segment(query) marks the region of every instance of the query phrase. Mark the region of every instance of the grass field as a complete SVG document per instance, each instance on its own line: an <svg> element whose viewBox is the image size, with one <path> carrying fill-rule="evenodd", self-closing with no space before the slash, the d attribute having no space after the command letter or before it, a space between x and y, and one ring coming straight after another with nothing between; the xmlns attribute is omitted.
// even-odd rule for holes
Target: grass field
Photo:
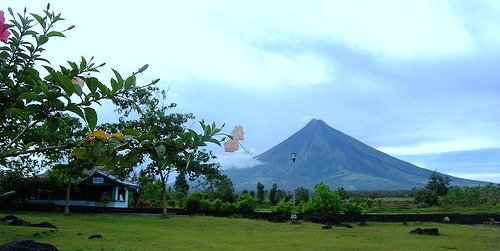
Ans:
<svg viewBox="0 0 500 251"><path fill-rule="evenodd" d="M166 219L150 215L133 216L129 215L88 215L82 214L65 216L60 214L17 213L14 215L34 223L49 222L59 227L54 233L42 228L0 225L0 244L20 239L30 239L54 245L62 250L450 250L500 250L500 229L493 227L429 223L380 223L368 222L368 226L361 227L354 223L352 229L344 228L322 229L320 224L304 223L295 225L237 218L222 218L199 216L176 216ZM416 236L408 233L417 227L439 227L440 236ZM91 240L87 238L94 234L101 234L103 238ZM0 218L8 214L0 213Z"/></svg>

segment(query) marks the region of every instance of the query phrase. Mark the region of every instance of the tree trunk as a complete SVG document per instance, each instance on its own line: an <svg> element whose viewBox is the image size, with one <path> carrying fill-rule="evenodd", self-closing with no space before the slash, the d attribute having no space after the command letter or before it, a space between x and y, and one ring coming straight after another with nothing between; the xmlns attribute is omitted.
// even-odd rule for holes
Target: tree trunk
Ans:
<svg viewBox="0 0 500 251"><path fill-rule="evenodd" d="M165 175L161 172L160 171L160 176L162 183L162 190L163 188L162 197L162 204L163 208L162 213L162 217L167 217L167 187L168 175L169 174Z"/></svg>
<svg viewBox="0 0 500 251"><path fill-rule="evenodd" d="M70 196L71 182L71 178L69 178L68 181L66 192L66 197L64 210L64 214L69 214L69 206Z"/></svg>

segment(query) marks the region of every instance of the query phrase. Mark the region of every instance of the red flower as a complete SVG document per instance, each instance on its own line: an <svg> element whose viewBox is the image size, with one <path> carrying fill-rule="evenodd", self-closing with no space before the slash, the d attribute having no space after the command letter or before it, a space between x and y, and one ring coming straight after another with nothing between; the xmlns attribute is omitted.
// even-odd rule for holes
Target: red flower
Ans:
<svg viewBox="0 0 500 251"><path fill-rule="evenodd" d="M0 41L5 42L3 43L8 43L8 38L10 34L9 28L5 23L4 12L0 10Z"/></svg>

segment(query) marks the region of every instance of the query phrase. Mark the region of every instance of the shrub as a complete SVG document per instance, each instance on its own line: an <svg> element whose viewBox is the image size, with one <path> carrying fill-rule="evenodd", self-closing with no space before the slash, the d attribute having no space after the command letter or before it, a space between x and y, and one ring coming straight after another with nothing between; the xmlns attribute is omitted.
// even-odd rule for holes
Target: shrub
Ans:
<svg viewBox="0 0 500 251"><path fill-rule="evenodd" d="M349 216L359 216L361 215L363 210L362 206L357 203L353 203L349 202L342 205L342 213Z"/></svg>
<svg viewBox="0 0 500 251"><path fill-rule="evenodd" d="M303 208L303 212L308 213L321 213L335 215L340 214L341 208L341 203L340 196L335 192L330 191L329 187L322 183L315 186L315 193L308 201Z"/></svg>
<svg viewBox="0 0 500 251"><path fill-rule="evenodd" d="M284 198L278 202L276 206L272 208L272 212L286 215L290 215L294 210L294 208L291 202L290 201L286 201Z"/></svg>
<svg viewBox="0 0 500 251"><path fill-rule="evenodd" d="M190 194L187 198L185 204L185 209L190 213L197 212L202 210L206 210L210 208L210 203L207 199L207 198L206 194L198 192L197 192Z"/></svg>
<svg viewBox="0 0 500 251"><path fill-rule="evenodd" d="M433 191L429 189L425 188L424 188L416 191L414 198L416 204L420 204L424 203L430 205L437 205L438 203L438 198L437 194Z"/></svg>
<svg viewBox="0 0 500 251"><path fill-rule="evenodd" d="M248 194L245 194L241 196L236 203L236 210L241 213L247 213L254 212L257 207L258 204L256 199Z"/></svg>
<svg viewBox="0 0 500 251"><path fill-rule="evenodd" d="M210 210L215 211L223 211L224 201L221 200L223 199L217 198L213 200L210 203Z"/></svg>
<svg viewBox="0 0 500 251"><path fill-rule="evenodd" d="M494 206L500 202L500 187L489 184L485 186L467 187L463 188L455 187L450 188L445 196L441 197L439 201L443 206L454 207L467 207L490 206Z"/></svg>

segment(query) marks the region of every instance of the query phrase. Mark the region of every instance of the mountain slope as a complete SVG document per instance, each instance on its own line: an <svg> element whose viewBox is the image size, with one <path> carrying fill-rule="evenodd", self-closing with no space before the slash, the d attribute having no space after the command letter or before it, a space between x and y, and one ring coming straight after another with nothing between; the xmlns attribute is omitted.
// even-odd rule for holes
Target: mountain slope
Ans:
<svg viewBox="0 0 500 251"><path fill-rule="evenodd" d="M350 189L364 190L383 189L410 189L414 187L421 187L425 185L432 171L421 168L383 153L329 126L321 120L312 120L303 128L284 141L257 157L262 164L254 167L243 169L231 169L225 171L232 180L236 188L242 189L255 188L257 182L262 182L269 188L274 181L280 188L293 189L299 186L311 188L316 184L322 182L332 187L344 187ZM484 184L484 182L467 180L450 176L453 185L475 185ZM292 161L291 153L296 153L296 162Z"/></svg>

